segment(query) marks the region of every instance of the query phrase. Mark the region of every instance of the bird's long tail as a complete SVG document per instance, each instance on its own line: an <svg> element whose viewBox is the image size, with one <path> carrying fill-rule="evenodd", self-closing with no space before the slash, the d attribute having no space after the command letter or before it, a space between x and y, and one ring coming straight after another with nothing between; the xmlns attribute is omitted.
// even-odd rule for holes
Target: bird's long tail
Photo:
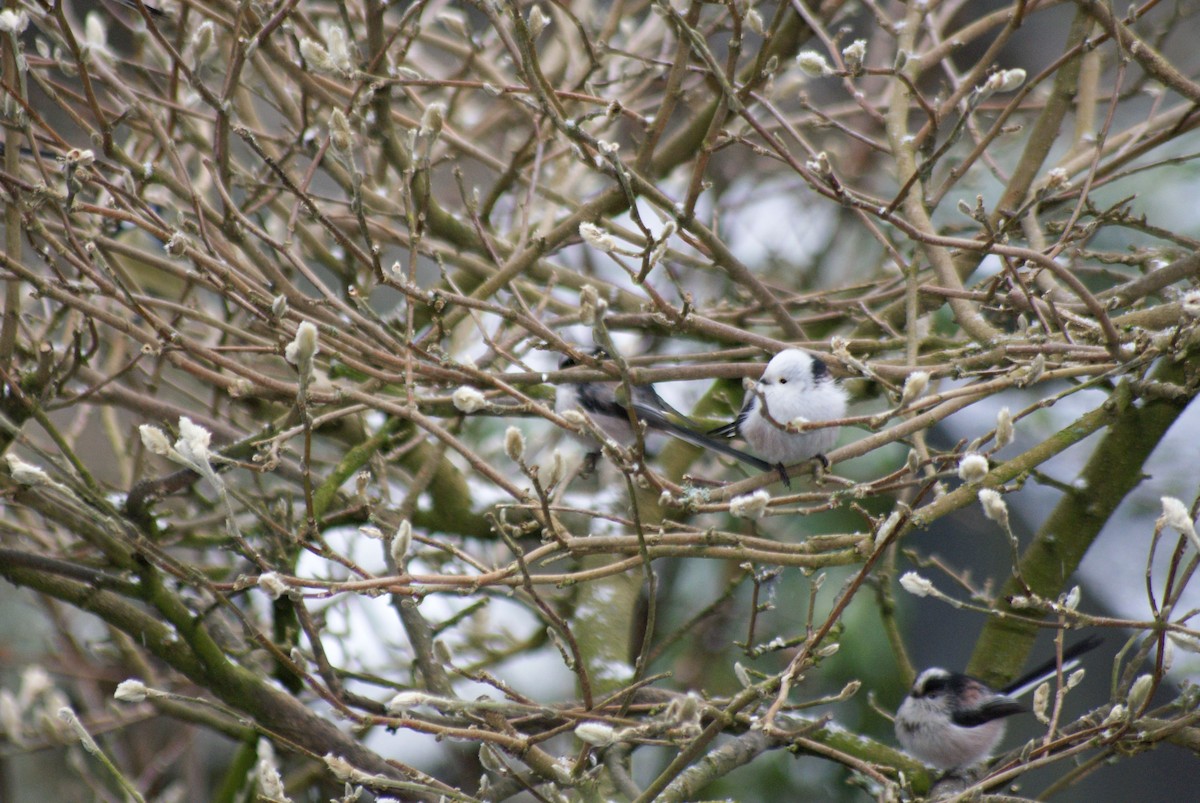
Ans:
<svg viewBox="0 0 1200 803"><path fill-rule="evenodd" d="M1056 656L1036 667L1004 688L1003 693L1011 697L1018 697L1035 687L1052 674L1057 672L1058 661ZM1103 638L1093 635L1071 646L1064 648L1062 657L1064 674L1079 665L1079 657L1097 647L1103 642Z"/></svg>
<svg viewBox="0 0 1200 803"><path fill-rule="evenodd" d="M634 409L639 418L645 421L649 427L666 433L700 448L715 451L754 467L764 472L777 471L786 487L790 488L790 481L782 465L774 465L707 435L675 423L658 411L642 404L635 404Z"/></svg>

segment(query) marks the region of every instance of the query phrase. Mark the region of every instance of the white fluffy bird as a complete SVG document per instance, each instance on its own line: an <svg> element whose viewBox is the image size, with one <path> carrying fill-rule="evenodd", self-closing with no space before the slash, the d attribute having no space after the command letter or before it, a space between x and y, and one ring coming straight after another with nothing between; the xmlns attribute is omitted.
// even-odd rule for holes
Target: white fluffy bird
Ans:
<svg viewBox="0 0 1200 803"><path fill-rule="evenodd" d="M759 381L747 392L743 406L734 422L711 430L709 434L729 437L740 436L749 444L754 453L768 462L780 467L801 462L815 457L824 460L824 454L836 443L838 427L834 426L800 432L791 432L784 428L796 420L813 423L845 417L847 394L834 379L823 361L800 349L788 349L774 356L767 365Z"/></svg>
<svg viewBox="0 0 1200 803"><path fill-rule="evenodd" d="M895 733L902 747L912 755L937 769L952 773L970 768L986 760L1003 737L1007 717L1030 710L1018 698L1057 672L1058 659L1051 659L998 692L976 678L939 668L926 669L917 678L898 710L895 721ZM1100 645L1104 639L1092 636L1064 650L1062 670L1065 675L1078 665L1080 656Z"/></svg>

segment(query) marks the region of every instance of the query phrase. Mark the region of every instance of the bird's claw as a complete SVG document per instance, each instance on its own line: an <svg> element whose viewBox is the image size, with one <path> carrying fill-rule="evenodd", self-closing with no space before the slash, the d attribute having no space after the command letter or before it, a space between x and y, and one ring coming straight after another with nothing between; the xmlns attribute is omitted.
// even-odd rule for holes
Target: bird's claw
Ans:
<svg viewBox="0 0 1200 803"><path fill-rule="evenodd" d="M791 490L791 482L786 468L783 463L777 463L774 468L778 473L782 484L789 490Z"/></svg>

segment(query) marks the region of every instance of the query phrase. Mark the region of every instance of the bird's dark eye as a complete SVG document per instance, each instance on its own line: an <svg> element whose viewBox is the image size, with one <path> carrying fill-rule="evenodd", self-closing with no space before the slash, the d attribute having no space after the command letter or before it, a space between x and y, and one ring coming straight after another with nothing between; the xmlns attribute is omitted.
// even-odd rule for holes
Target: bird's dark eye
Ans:
<svg viewBox="0 0 1200 803"><path fill-rule="evenodd" d="M785 384L787 383L787 379L785 378L780 378L779 381L780 384Z"/></svg>

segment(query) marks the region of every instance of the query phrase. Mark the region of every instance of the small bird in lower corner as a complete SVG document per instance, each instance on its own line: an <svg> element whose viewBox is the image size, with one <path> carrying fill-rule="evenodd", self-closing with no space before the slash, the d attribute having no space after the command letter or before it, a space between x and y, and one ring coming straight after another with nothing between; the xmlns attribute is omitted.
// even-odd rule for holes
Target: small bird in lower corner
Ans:
<svg viewBox="0 0 1200 803"><path fill-rule="evenodd" d="M920 673L898 710L895 720L895 734L904 750L925 763L949 773L968 769L986 760L1004 735L1007 716L1030 710L1018 698L1057 672L1057 659L1051 659L999 691L993 690L982 681L967 675L936 668L927 669ZM1064 674L1079 665L1078 657L1100 645L1104 639L1092 636L1064 650L1062 658Z"/></svg>
<svg viewBox="0 0 1200 803"><path fill-rule="evenodd" d="M633 445L635 439L629 412L631 408L637 421L645 422L647 431L658 431L705 449L716 451L765 471L773 471L775 466L687 426L691 421L661 398L652 385L632 385L632 401L627 401L624 389L619 382L605 382L564 383L556 389L555 409L559 414L572 409L578 409L586 413L606 436L624 446ZM560 362L560 369L566 369L578 364L571 357L565 355ZM605 359L608 355L599 348L592 354L598 359ZM594 447L594 440L589 438L588 445Z"/></svg>
<svg viewBox="0 0 1200 803"><path fill-rule="evenodd" d="M800 432L790 432L784 427L798 419L813 423L842 418L846 412L847 394L831 374L823 361L800 349L787 349L774 356L768 363L760 379L747 393L741 410L734 421L709 431L710 435L730 437L740 436L749 444L755 454L782 471L783 466L817 458L828 464L823 455L836 443L838 428L834 426Z"/></svg>

